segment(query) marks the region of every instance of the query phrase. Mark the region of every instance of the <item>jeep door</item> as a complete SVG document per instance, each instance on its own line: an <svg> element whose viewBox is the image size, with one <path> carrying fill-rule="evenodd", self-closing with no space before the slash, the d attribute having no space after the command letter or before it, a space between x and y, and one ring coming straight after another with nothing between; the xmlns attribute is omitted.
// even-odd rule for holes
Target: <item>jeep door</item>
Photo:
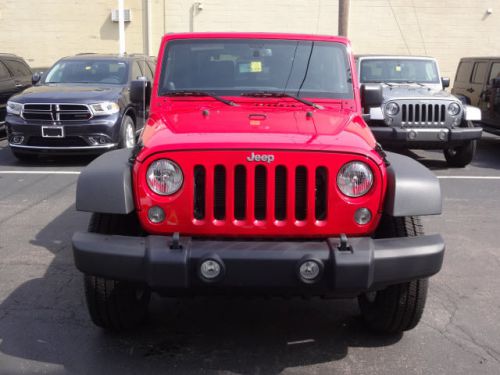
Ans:
<svg viewBox="0 0 500 375"><path fill-rule="evenodd" d="M483 92L480 98L479 108L481 108L482 116L482 122L491 127L500 128L500 88L492 88L492 79L496 78L500 78L500 59L498 60L493 60L487 75L487 78Z"/></svg>
<svg viewBox="0 0 500 375"><path fill-rule="evenodd" d="M484 89L485 81L487 74L489 64L489 60L476 60L474 61L462 61L459 66L456 77L456 81L453 88L452 93L457 96L462 96L466 97L471 105L475 106L479 106L480 97Z"/></svg>
<svg viewBox="0 0 500 375"><path fill-rule="evenodd" d="M0 126L5 122L6 108L6 104L9 98L16 93L16 88L14 80L12 76L4 63L0 59Z"/></svg>

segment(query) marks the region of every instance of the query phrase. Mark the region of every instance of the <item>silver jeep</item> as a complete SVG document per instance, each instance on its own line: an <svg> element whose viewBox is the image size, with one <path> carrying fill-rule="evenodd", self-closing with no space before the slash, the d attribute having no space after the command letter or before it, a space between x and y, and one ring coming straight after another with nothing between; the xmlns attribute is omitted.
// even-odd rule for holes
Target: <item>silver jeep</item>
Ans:
<svg viewBox="0 0 500 375"><path fill-rule="evenodd" d="M449 78L441 78L436 60L430 57L365 55L356 57L361 90L375 92L382 90L380 98L363 103L364 111L369 119L368 123L378 142L385 146L418 149L443 149L446 160L450 166L463 167L470 163L475 153L477 139L481 137L482 129L474 126L473 121L481 121L481 113L478 108L467 105L444 90L450 83Z"/></svg>

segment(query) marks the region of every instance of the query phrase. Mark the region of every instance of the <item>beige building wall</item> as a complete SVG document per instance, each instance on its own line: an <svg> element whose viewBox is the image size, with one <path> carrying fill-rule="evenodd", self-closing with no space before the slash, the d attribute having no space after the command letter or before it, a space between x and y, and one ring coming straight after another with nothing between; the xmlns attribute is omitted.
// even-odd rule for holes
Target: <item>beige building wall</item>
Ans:
<svg viewBox="0 0 500 375"><path fill-rule="evenodd" d="M500 55L500 0L351 0L349 34L355 53L412 54L437 56L443 74L453 78L460 57L476 55ZM132 22L126 24L126 45L128 53L149 53L156 56L162 35L167 32L210 31L257 31L292 32L336 35L338 27L338 0L125 0L125 7L132 10ZM83 52L118 53L118 24L111 22L110 11L117 7L117 0L0 0L0 52L11 52L25 57L32 66L48 66L62 56ZM148 44L146 29L149 23L151 37ZM148 23L147 18L148 1L151 12ZM487 9L491 9L493 13L487 15Z"/></svg>

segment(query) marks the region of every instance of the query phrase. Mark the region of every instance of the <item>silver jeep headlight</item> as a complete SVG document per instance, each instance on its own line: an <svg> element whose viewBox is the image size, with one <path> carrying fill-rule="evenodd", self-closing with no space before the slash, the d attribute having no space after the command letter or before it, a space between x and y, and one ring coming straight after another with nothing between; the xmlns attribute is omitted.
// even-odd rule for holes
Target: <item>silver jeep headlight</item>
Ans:
<svg viewBox="0 0 500 375"><path fill-rule="evenodd" d="M7 109L7 113L15 115L20 115L22 111L23 105L19 103L11 101L8 101L6 111Z"/></svg>
<svg viewBox="0 0 500 375"><path fill-rule="evenodd" d="M390 102L386 104L385 109L385 113L390 116L394 116L398 114L400 109L400 108L398 104L394 102Z"/></svg>
<svg viewBox="0 0 500 375"><path fill-rule="evenodd" d="M447 109L448 113L452 116L455 116L459 114L461 109L461 108L459 104L455 102L453 102L449 104Z"/></svg>
<svg viewBox="0 0 500 375"><path fill-rule="evenodd" d="M90 104L90 106L91 110L94 116L110 115L113 114L118 113L120 109L117 103L113 102L101 102L99 103Z"/></svg>
<svg viewBox="0 0 500 375"><path fill-rule="evenodd" d="M151 163L147 171L146 177L149 188L154 192L160 195L171 195L177 192L181 187L183 183L183 174L181 168L173 161L166 159L158 159Z"/></svg>
<svg viewBox="0 0 500 375"><path fill-rule="evenodd" d="M338 173L337 178L337 185L340 191L345 195L349 197L359 197L365 195L371 188L373 184L373 174L370 168L366 163L359 161L354 161L344 164Z"/></svg>

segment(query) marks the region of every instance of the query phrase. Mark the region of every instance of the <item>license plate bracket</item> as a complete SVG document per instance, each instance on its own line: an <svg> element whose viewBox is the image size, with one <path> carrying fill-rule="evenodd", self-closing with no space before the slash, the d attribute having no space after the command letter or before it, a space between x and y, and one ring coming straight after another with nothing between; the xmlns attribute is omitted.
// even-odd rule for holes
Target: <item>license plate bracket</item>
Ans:
<svg viewBox="0 0 500 375"><path fill-rule="evenodd" d="M42 137L47 138L64 138L64 127L60 126L42 126Z"/></svg>

